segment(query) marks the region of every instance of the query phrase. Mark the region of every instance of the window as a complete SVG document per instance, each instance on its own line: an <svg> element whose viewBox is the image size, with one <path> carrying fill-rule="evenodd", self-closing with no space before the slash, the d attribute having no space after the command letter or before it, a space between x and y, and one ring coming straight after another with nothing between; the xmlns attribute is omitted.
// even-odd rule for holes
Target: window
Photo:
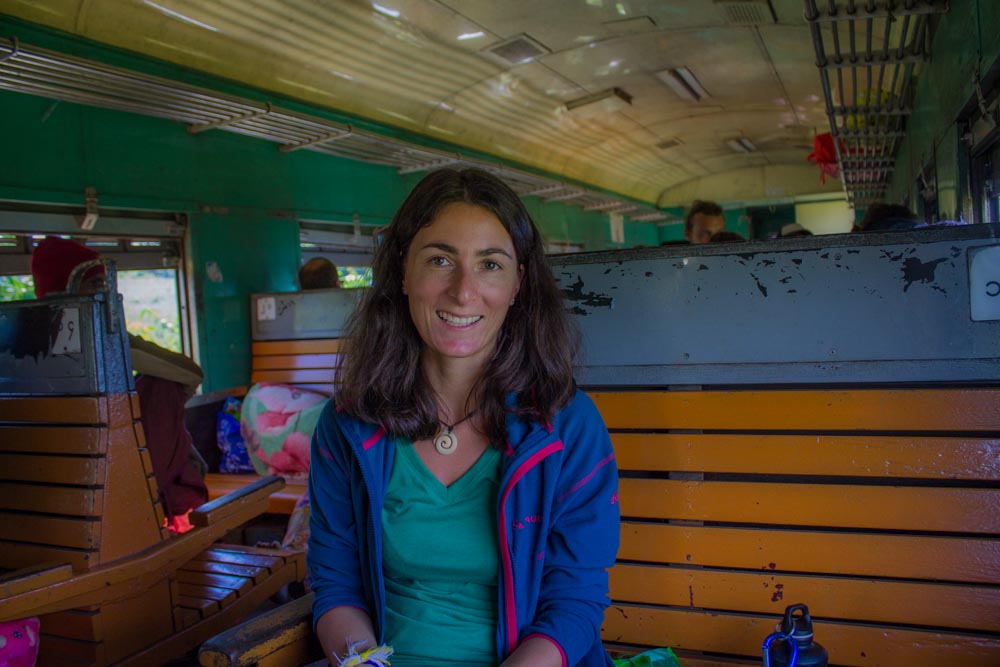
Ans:
<svg viewBox="0 0 1000 667"><path fill-rule="evenodd" d="M115 260L118 270L118 290L122 295L127 330L162 347L184 353L187 341L182 317L184 294L180 264L181 247L178 239L123 238L117 237L87 237L68 235L59 235L89 246L106 258ZM0 301L35 299L34 282L30 273L31 253L46 234L4 233L0 235Z"/></svg>

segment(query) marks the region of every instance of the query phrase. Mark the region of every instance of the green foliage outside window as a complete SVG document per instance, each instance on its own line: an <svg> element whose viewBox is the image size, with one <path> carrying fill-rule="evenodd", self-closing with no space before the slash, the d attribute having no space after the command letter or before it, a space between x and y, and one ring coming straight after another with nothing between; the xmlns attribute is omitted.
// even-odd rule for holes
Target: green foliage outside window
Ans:
<svg viewBox="0 0 1000 667"><path fill-rule="evenodd" d="M30 275L8 275L4 276L0 276L0 301L15 301L35 299L33 280Z"/></svg>

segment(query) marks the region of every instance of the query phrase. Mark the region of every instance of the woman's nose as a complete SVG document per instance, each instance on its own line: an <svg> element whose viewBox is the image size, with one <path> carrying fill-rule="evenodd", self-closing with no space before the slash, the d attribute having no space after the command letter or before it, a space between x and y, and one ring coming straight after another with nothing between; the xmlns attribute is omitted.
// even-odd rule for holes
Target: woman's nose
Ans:
<svg viewBox="0 0 1000 667"><path fill-rule="evenodd" d="M474 277L471 271L459 265L452 274L452 279L450 287L450 294L457 302L462 303L467 301L471 298L475 291Z"/></svg>

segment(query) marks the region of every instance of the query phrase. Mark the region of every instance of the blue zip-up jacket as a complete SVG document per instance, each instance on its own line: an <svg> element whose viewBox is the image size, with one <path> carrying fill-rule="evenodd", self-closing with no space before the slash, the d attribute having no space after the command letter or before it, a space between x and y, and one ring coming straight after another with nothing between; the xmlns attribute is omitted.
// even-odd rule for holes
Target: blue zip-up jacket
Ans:
<svg viewBox="0 0 1000 667"><path fill-rule="evenodd" d="M512 413L507 420L509 439L503 459L497 509L500 558L497 646L498 664L528 637L542 635L560 649L565 667L606 667L612 664L601 643L600 628L608 603L608 569L614 565L619 539L618 475L611 443L605 425L591 399L579 390L570 403L557 414L552 426L521 422ZM331 401L322 415L313 438L309 486L311 505L308 563L314 594L314 622L331 608L347 605L361 608L369 614L380 642L384 641L385 592L382 565L381 511L393 464L394 447L383 428L357 420L343 412Z"/></svg>

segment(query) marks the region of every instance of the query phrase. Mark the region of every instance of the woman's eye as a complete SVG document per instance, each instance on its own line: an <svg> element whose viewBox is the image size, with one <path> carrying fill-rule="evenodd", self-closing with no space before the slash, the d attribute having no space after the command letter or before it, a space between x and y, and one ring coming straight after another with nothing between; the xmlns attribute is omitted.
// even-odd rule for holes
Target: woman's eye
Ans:
<svg viewBox="0 0 1000 667"><path fill-rule="evenodd" d="M494 271L502 268L500 264L495 261L491 260L486 260L483 267L490 271Z"/></svg>
<svg viewBox="0 0 1000 667"><path fill-rule="evenodd" d="M430 263L435 266L445 266L449 263L446 257L440 256L434 256L430 258Z"/></svg>

